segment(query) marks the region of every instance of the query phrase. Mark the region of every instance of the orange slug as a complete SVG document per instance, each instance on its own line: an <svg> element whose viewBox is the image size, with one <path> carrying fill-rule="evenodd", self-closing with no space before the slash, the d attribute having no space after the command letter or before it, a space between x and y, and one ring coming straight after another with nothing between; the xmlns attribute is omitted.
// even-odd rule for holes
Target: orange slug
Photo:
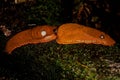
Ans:
<svg viewBox="0 0 120 80"><path fill-rule="evenodd" d="M113 46L115 43L115 41L107 34L103 32L96 29L92 28L82 25L74 23L67 23L62 25L58 27L58 30L56 27L48 26L49 25L42 26L38 26L32 29L30 29L23 31L19 33L14 36L7 42L5 50L7 53L11 54L12 51L17 48L24 45L28 44L32 44L43 43L51 41L56 39L56 42L59 44L75 44L79 43L94 44L99 44L107 46ZM55 32L56 30L57 29L57 32Z"/></svg>
<svg viewBox="0 0 120 80"><path fill-rule="evenodd" d="M17 48L27 44L34 44L48 42L53 40L56 39L56 35L54 34L54 30L56 27L46 25L44 26L38 26L32 29L29 29L16 34L15 36L14 36L7 42L5 50L7 53L11 54L12 51Z"/></svg>
<svg viewBox="0 0 120 80"><path fill-rule="evenodd" d="M79 43L94 44L99 44L107 46L111 46L115 44L115 42L110 36L103 32L96 29L91 28L83 25L81 25L74 23L68 23L61 25L58 29L57 36L57 40L56 40L58 44L74 44Z"/></svg>

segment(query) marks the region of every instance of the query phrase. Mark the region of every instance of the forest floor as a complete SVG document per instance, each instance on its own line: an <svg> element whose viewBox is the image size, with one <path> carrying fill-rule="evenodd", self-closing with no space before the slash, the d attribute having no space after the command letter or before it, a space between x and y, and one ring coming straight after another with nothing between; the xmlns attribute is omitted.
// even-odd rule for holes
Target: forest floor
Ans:
<svg viewBox="0 0 120 80"><path fill-rule="evenodd" d="M55 16L59 15L58 13L54 14L54 9L52 12L53 7L58 10L55 5L52 5L52 7L52 8L48 9L43 5L36 8L35 7L27 6L28 5L21 6L22 4L15 6L11 6L3 8L0 8L0 21L1 19L0 25L5 25L7 29L11 31L11 32L10 36L5 36L4 31L0 30L0 80L120 80L120 44L118 41L115 45L110 47L101 45L89 44L85 44L61 45L56 43L56 41L52 41L47 43L39 44L33 45L35 44L30 44L22 46L14 50L11 55L8 55L8 54L4 52L5 46L8 40L16 34L21 31L28 29L37 25L40 25L48 23L49 24L58 24L58 25L62 24L62 22L58 23ZM40 9L46 10L45 11L45 13L39 10ZM49 6L51 6L48 1L48 3L45 3ZM29 14L29 9L30 7L31 11ZM113 25L111 26L117 26L115 25L117 24ZM57 21L54 23L52 22ZM43 17L40 16L43 15ZM60 18L60 17L61 16L57 17ZM51 11L52 13L49 12Z"/></svg>

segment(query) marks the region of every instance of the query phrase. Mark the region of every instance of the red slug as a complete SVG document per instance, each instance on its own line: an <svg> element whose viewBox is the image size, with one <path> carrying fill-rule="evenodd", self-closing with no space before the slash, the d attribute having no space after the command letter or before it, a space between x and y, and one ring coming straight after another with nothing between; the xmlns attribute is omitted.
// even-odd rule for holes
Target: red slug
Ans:
<svg viewBox="0 0 120 80"><path fill-rule="evenodd" d="M57 37L57 43L62 44L74 44L79 43L94 44L100 44L108 46L111 46L115 44L115 41L108 35L103 32L96 29L91 28L83 25L81 25L74 23L67 23L62 25L58 28Z"/></svg>
<svg viewBox="0 0 120 80"><path fill-rule="evenodd" d="M28 44L32 44L43 43L51 41L56 39L56 42L59 44L75 44L79 43L94 44L99 44L107 46L112 46L116 43L115 42L110 36L103 32L96 29L91 28L83 25L81 25L74 23L68 23L64 24L60 26L59 27L57 31L57 36L54 30L56 30L56 27L45 25L47 26L38 26L32 29L29 29L21 32L12 37L7 43L5 51L10 54L11 54L12 51L17 48L24 45Z"/></svg>
<svg viewBox="0 0 120 80"><path fill-rule="evenodd" d="M48 42L53 40L56 39L56 34L55 36L54 31L55 27L46 25L47 26L38 26L32 29L30 29L23 31L19 33L14 36L7 42L5 51L10 54L13 50L21 46L28 44L34 44Z"/></svg>

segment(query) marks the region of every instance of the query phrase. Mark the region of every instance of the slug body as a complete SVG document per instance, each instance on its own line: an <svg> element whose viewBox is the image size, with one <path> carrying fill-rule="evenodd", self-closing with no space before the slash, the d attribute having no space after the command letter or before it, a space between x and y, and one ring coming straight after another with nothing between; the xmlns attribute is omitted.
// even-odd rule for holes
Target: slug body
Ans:
<svg viewBox="0 0 120 80"><path fill-rule="evenodd" d="M56 34L55 36L54 31L55 27L50 26L46 25L47 26L38 26L32 29L30 29L23 31L19 33L14 36L7 42L5 51L10 54L13 50L24 45L28 44L32 44L43 43L51 41L55 39L56 39Z"/></svg>
<svg viewBox="0 0 120 80"><path fill-rule="evenodd" d="M115 44L115 41L108 35L103 32L96 29L95 29L81 25L74 23L69 23L61 25L58 29L57 36L57 40L56 40L58 44L74 44L79 43L94 44L101 44L107 46L111 46Z"/></svg>
<svg viewBox="0 0 120 80"><path fill-rule="evenodd" d="M54 31L56 31L56 27L48 26L49 25L43 26L38 26L32 29L30 29L23 31L19 33L14 36L7 42L5 51L10 54L11 54L12 51L17 48L27 44L32 44L43 43L51 41L56 39L56 42L59 44L75 44L79 43L94 44L99 44L107 46L112 46L116 43L115 42L110 36L103 32L96 29L91 28L83 25L81 25L74 23L68 23L61 25L57 30L57 32Z"/></svg>

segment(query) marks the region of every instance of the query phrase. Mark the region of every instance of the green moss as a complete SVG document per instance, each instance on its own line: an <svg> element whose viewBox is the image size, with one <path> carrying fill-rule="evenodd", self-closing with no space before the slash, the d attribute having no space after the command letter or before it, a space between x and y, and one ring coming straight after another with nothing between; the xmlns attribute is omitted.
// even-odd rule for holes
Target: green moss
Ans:
<svg viewBox="0 0 120 80"><path fill-rule="evenodd" d="M7 66L4 65L4 70L5 68L6 72L2 71L3 74L4 72L4 76L7 74L12 77L14 77L13 76L19 80L21 79L24 80L31 80L35 79L37 80L41 79L54 80L61 80L59 79L66 80L107 80L115 80L117 75L113 75L113 77L109 71L108 64L103 60L100 59L102 58L110 60L116 59L119 60L117 57L111 56L118 54L120 51L120 50L117 45L112 47L107 47L100 45L88 45L84 44L66 45L59 45L53 41L51 42L42 44L34 45L28 45L20 47L13 51L12 55L7 55L9 56L7 64ZM110 58L106 57L111 54ZM8 71L13 74L6 73ZM6 67L9 66L8 68Z"/></svg>
<svg viewBox="0 0 120 80"><path fill-rule="evenodd" d="M100 45L86 44L80 44L64 45L60 45L58 44L54 41L48 43L32 45L32 44L22 46L14 50L11 55L9 55L3 52L7 39L5 36L1 35L0 38L0 79L6 78L6 80L118 80L120 79L119 72L117 72L111 73L111 68L108 66L112 63L108 62L110 61L113 63L119 63L120 61L120 44L116 44L115 46L109 47ZM16 14L16 16L12 15L8 15L8 12L11 12L11 8L7 13L4 13L3 18L0 19L4 22L4 20L6 24L10 23L12 29L10 30L14 30L16 32L22 31L23 28L27 23L31 23L39 25L47 24L52 25L58 25L63 23L64 19L61 14L62 10L61 6L61 2L58 0L37 0L37 3L28 7L24 5L24 6L16 8L19 11L14 11L12 12ZM23 27L23 25L24 24L19 23L19 20L25 23ZM87 18L84 20L88 20ZM85 18L84 15L83 18Z"/></svg>
<svg viewBox="0 0 120 80"><path fill-rule="evenodd" d="M59 25L62 19L62 16L60 15L62 10L61 6L60 1L52 0L38 0L36 5L30 7L26 13L27 14L26 17L28 22L31 23L35 23L41 25L45 24L54 25Z"/></svg>

